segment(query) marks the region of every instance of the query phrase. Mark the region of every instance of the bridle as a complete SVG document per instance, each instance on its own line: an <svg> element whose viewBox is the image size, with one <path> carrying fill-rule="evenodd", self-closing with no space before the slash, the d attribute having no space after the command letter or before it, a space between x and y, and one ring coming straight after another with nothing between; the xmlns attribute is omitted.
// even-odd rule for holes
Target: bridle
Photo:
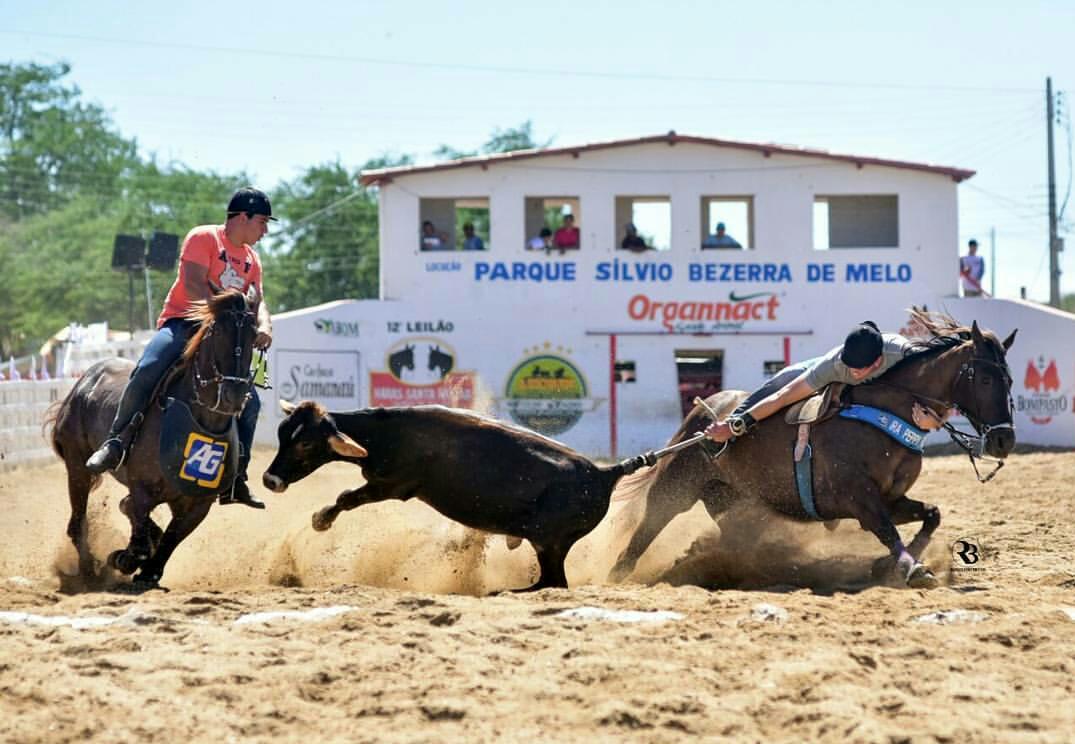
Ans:
<svg viewBox="0 0 1075 744"><path fill-rule="evenodd" d="M943 427L948 433L953 442L967 453L979 482L984 483L992 479L1005 464L1003 460L989 457L984 454L988 436L993 432L1006 429L1014 432L1014 403L1011 393L1013 380L1007 365L988 358L976 356L962 363L952 387L952 398L960 383L964 381L970 388L976 409L980 409L978 388L974 383L976 373L975 364L986 364L996 369L1007 388L1008 408L1008 421L995 424L988 424L979 421L962 407L957 407L975 430L977 436L958 430L951 424L946 422ZM984 476L978 471L976 459L993 464L993 469Z"/></svg>
<svg viewBox="0 0 1075 744"><path fill-rule="evenodd" d="M207 378L201 376L198 363L192 364L193 388L194 404L211 411L230 416L237 416L253 394L248 390L239 409L235 411L222 408L223 383L235 383L244 384L249 388L252 384L255 373L251 367L244 371L242 365L243 346L241 342L245 325L249 324L253 326L256 321L255 313L245 310L226 310L221 312L208 322L207 328L201 339L198 352L204 347L217 329L217 323L224 318L231 319L235 326L236 344L233 349L234 373L226 376L219 368L215 356L211 356L212 376ZM216 385L216 399L209 404L201 399L201 392L210 385Z"/></svg>
<svg viewBox="0 0 1075 744"><path fill-rule="evenodd" d="M993 432L1006 429L1014 431L1014 402L1011 394L1012 378L1007 365L981 356L975 356L962 363L949 391L948 400L930 397L885 381L875 380L870 383L889 387L902 391L935 414L939 411L938 419L943 421L943 413L954 407L963 415L975 430L976 434L962 431L946 421L941 426L949 435L952 441L968 455L977 478L982 484L990 481L1004 465L1004 461L984 454L988 436ZM1008 421L995 424L987 424L978 420L978 412L981 408L977 386L975 386L976 364L989 365L997 369L1008 390ZM960 384L970 385L970 393L976 410L972 414L954 402ZM983 476L977 465L978 460L992 464L993 468Z"/></svg>

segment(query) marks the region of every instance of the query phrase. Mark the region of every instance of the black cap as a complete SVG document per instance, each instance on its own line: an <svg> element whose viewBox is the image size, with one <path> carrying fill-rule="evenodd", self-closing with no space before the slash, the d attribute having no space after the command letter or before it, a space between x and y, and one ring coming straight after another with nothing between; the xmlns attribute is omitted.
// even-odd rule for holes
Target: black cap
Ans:
<svg viewBox="0 0 1075 744"><path fill-rule="evenodd" d="M968 242L968 246L973 246L977 247L979 242L975 239L970 239Z"/></svg>
<svg viewBox="0 0 1075 744"><path fill-rule="evenodd" d="M232 196L227 208L228 216L239 213L247 213L255 215L264 215L273 221L277 221L272 215L270 202L268 197L264 192L252 187L244 187L237 190Z"/></svg>
<svg viewBox="0 0 1075 744"><path fill-rule="evenodd" d="M849 368L858 369L868 367L876 361L881 355L883 347L883 338L877 326L871 321L864 321L849 334L845 340L839 359Z"/></svg>

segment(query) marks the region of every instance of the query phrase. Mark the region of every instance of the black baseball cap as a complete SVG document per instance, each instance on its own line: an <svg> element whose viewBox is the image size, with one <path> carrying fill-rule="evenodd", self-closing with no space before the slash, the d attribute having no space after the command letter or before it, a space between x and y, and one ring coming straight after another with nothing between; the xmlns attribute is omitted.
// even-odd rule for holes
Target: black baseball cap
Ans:
<svg viewBox="0 0 1075 744"><path fill-rule="evenodd" d="M883 338L876 324L871 321L864 321L855 328L846 338L841 352L840 359L847 367L854 369L860 369L868 367L876 361L881 355L883 347Z"/></svg>
<svg viewBox="0 0 1075 744"><path fill-rule="evenodd" d="M274 221L278 221L272 216L271 205L268 197L264 192L252 187L242 187L235 192L228 203L227 212L229 216L240 213L247 213L255 215L263 215Z"/></svg>

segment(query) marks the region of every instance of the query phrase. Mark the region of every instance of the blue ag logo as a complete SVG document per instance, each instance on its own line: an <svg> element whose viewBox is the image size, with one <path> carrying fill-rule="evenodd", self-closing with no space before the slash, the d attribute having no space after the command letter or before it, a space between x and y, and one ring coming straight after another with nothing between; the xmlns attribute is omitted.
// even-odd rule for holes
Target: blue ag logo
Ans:
<svg viewBox="0 0 1075 744"><path fill-rule="evenodd" d="M224 441L217 441L196 433L190 433L184 451L184 460L179 474L181 478L194 482L201 486L208 488L214 488L219 485L224 471L225 456L227 452L228 443Z"/></svg>

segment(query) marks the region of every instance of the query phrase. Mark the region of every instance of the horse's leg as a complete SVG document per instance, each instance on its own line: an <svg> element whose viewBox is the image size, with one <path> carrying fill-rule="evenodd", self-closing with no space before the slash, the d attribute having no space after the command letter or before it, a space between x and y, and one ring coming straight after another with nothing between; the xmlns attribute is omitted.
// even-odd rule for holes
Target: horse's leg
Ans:
<svg viewBox="0 0 1075 744"><path fill-rule="evenodd" d="M911 554L904 545L889 513L876 487L871 485L861 496L850 501L847 506L862 528L874 534L885 546L896 561L896 565L906 583L913 588L931 588L936 585L936 580L932 573Z"/></svg>
<svg viewBox="0 0 1075 744"><path fill-rule="evenodd" d="M365 504L385 500L392 497L384 494L374 486L368 483L359 488L342 492L337 498L333 505L323 508L315 513L312 518L312 525L315 530L320 531L328 530L341 512L351 510Z"/></svg>
<svg viewBox="0 0 1075 744"><path fill-rule="evenodd" d="M89 494L98 478L87 470L81 460L74 461L78 458L69 458L66 464L69 496L71 512L67 527L67 533L77 551L79 576L83 579L93 579L96 573L93 557L90 552L88 542L88 524L86 519Z"/></svg>
<svg viewBox="0 0 1075 744"><path fill-rule="evenodd" d="M907 551L916 558L921 557L929 543L933 533L939 525L941 517L937 506L910 499L905 496L889 505L889 508L893 522L898 525L914 522L922 522L922 527L907 547Z"/></svg>
<svg viewBox="0 0 1075 744"><path fill-rule="evenodd" d="M540 575L538 581L532 585L515 592L529 592L536 591L546 588L567 588L568 586L564 565L566 557L577 538L571 537L566 543L560 542L553 544L539 544L535 545L540 571Z"/></svg>
<svg viewBox="0 0 1075 744"><path fill-rule="evenodd" d="M133 573L149 559L153 552L149 514L156 504L150 491L139 483L133 483L129 494L120 501L120 510L129 520L131 527L131 535L128 545L125 549L114 551L109 557L108 561L111 566L122 573L129 574Z"/></svg>
<svg viewBox="0 0 1075 744"><path fill-rule="evenodd" d="M172 503L173 516L161 537L158 545L150 558L142 564L141 571L133 578L136 582L155 585L160 581L165 565L178 545L203 521L213 503L212 499L204 498L185 499Z"/></svg>
<svg viewBox="0 0 1075 744"><path fill-rule="evenodd" d="M689 510L699 497L698 491L688 479L678 477L674 469L677 463L669 465L669 470L659 475L657 480L650 488L646 496L645 515L628 544L620 554L607 579L612 582L620 582L632 573L641 557L662 530L678 515Z"/></svg>

